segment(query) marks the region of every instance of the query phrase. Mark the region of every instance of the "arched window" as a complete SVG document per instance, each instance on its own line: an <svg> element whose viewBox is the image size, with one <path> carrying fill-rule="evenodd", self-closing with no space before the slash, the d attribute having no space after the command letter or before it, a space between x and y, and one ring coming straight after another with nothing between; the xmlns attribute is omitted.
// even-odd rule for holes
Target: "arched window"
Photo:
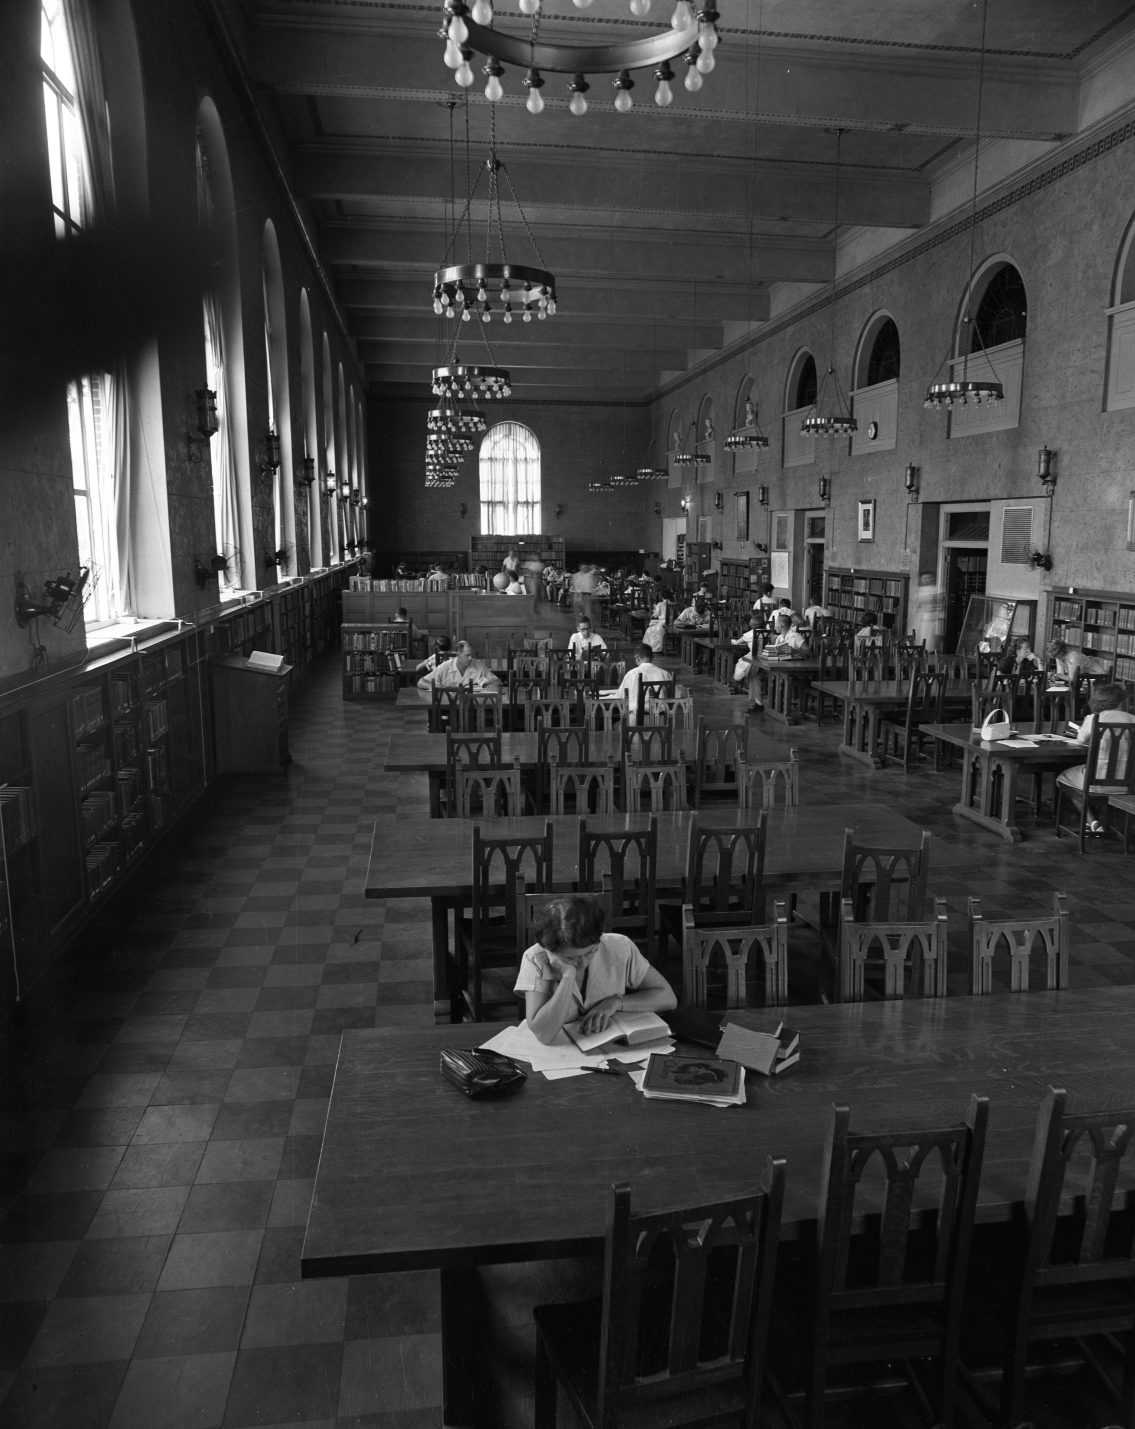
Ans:
<svg viewBox="0 0 1135 1429"><path fill-rule="evenodd" d="M782 465L788 467L812 464L815 454L815 437L811 434L804 434L801 429L802 420L808 409L815 403L818 385L815 358L807 349L801 349L796 354L789 368L785 389L785 412L782 422Z"/></svg>
<svg viewBox="0 0 1135 1429"><path fill-rule="evenodd" d="M332 367L329 340L325 331L322 338L323 422L325 457L325 482L327 495L326 510L326 545L328 565L341 561L341 549L339 537L339 507Z"/></svg>
<svg viewBox="0 0 1135 1429"><path fill-rule="evenodd" d="M1019 424L1027 321L1027 299L1023 278L1016 266L1002 255L988 259L977 272L959 313L951 371L953 380L990 380L1002 384L1004 400L954 406L949 413L949 437L954 438L1016 428Z"/></svg>
<svg viewBox="0 0 1135 1429"><path fill-rule="evenodd" d="M308 553L306 566L298 561L299 552L297 548L297 569L309 569L313 566L321 567L324 563L322 537L319 518L322 484L322 474L317 454L318 449L315 358L309 296L305 288L299 294L299 338L304 441L303 445L304 459L310 458L313 464L312 473L314 480L306 488L307 541Z"/></svg>
<svg viewBox="0 0 1135 1429"><path fill-rule="evenodd" d="M858 426L851 440L851 455L863 455L896 449L898 410L898 383L901 365L900 334L892 317L880 311L871 316L862 330L853 365L854 383L851 394L852 407Z"/></svg>
<svg viewBox="0 0 1135 1429"><path fill-rule="evenodd" d="M293 467L292 432L284 288L279 246L274 226L269 220L265 226L263 242L263 297L266 352L269 430L278 436L280 464L269 477L273 490L275 550L285 552L277 570L290 575L297 573Z"/></svg>
<svg viewBox="0 0 1135 1429"><path fill-rule="evenodd" d="M252 534L251 490L248 463L248 422L244 375L244 354L234 192L223 127L214 103L206 98L199 107L196 151L198 222L212 280L202 295L207 386L216 394L217 429L210 439L216 548L227 564L219 577L222 598L254 586L255 576Z"/></svg>
<svg viewBox="0 0 1135 1429"><path fill-rule="evenodd" d="M979 352L983 346L987 349L1015 340L1023 341L1026 335L1027 311L1025 288L1020 274L1015 267L1007 264L996 269L986 286L974 315L973 329L970 335L970 353Z"/></svg>
<svg viewBox="0 0 1135 1429"><path fill-rule="evenodd" d="M1135 407L1135 216L1128 224L1119 252L1112 292L1112 305L1108 311L1109 324L1107 378L1105 404L1107 411Z"/></svg>
<svg viewBox="0 0 1135 1429"><path fill-rule="evenodd" d="M491 427L482 440L479 464L480 487L481 533L487 535L521 535L541 532L541 457L539 441L529 429L516 422L503 422Z"/></svg>

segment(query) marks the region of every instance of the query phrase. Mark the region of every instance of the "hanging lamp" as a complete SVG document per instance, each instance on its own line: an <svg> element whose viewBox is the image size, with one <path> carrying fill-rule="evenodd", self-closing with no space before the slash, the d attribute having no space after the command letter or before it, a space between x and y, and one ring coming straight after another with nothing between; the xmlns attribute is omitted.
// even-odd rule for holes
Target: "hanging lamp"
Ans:
<svg viewBox="0 0 1135 1429"><path fill-rule="evenodd" d="M962 358L960 375L954 372L955 361L949 348L927 390L923 406L937 410L949 410L955 406L994 404L1004 400L1004 387L998 378L972 310L974 257L977 216L978 187L988 0L983 0L981 37L979 61L970 229L968 281L965 312L962 319ZM969 363L975 340L992 374L991 378L970 376ZM950 375L946 380L937 380L944 367ZM972 325L973 335L968 331Z"/></svg>

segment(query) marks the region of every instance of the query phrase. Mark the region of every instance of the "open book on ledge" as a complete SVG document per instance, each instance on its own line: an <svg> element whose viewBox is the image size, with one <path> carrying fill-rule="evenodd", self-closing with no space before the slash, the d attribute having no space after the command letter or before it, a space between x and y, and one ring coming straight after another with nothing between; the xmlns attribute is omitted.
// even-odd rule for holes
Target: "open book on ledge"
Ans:
<svg viewBox="0 0 1135 1429"><path fill-rule="evenodd" d="M652 1044L664 1039L669 1040L672 1036L669 1026L659 1015L651 1011L624 1011L616 1014L606 1028L601 1031L586 1033L581 1032L579 1021L564 1024L563 1030L581 1050L588 1052L600 1051L610 1047Z"/></svg>

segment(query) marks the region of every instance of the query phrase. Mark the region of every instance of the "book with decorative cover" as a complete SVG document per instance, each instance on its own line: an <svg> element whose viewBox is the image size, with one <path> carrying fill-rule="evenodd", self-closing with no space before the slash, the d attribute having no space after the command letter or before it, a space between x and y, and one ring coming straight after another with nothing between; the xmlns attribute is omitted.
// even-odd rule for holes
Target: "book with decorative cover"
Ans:
<svg viewBox="0 0 1135 1429"><path fill-rule="evenodd" d="M744 1069L736 1062L717 1058L655 1053L649 1058L643 1082L644 1095L684 1100L744 1103Z"/></svg>

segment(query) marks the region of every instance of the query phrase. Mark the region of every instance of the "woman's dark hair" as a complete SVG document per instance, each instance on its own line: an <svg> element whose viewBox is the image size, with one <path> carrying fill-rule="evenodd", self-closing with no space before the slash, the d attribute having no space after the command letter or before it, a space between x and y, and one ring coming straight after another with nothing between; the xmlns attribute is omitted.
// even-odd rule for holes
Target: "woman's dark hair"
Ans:
<svg viewBox="0 0 1135 1429"><path fill-rule="evenodd" d="M1096 713L1109 710L1118 710L1125 706L1128 695L1127 687L1122 683L1111 681L1096 683L1089 700L1090 712Z"/></svg>
<svg viewBox="0 0 1135 1429"><path fill-rule="evenodd" d="M440 651L449 651L452 647L452 639L447 635L443 635L436 638L434 642L434 649Z"/></svg>
<svg viewBox="0 0 1135 1429"><path fill-rule="evenodd" d="M602 902L595 898L582 895L568 895L550 901L535 924L534 931L540 946L549 952L555 952L562 948L586 948L598 942L606 927L606 910Z"/></svg>

